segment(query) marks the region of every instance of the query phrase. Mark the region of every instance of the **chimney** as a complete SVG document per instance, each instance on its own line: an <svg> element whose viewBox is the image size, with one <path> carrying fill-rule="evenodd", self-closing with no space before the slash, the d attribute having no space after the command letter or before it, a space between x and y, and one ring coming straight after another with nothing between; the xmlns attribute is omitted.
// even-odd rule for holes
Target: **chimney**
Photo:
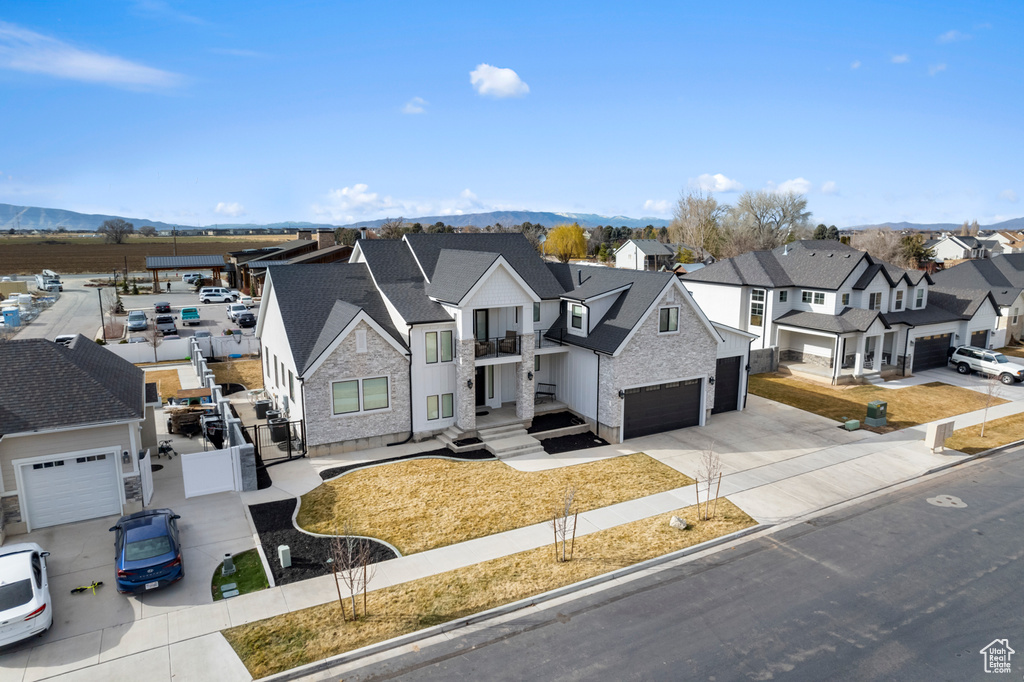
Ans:
<svg viewBox="0 0 1024 682"><path fill-rule="evenodd" d="M313 240L312 230L308 229L297 230L296 239L299 240Z"/></svg>
<svg viewBox="0 0 1024 682"><path fill-rule="evenodd" d="M359 227L360 234L360 238L363 239L367 239L367 228L365 227L361 227L360 229Z"/></svg>
<svg viewBox="0 0 1024 682"><path fill-rule="evenodd" d="M326 249L335 245L335 235L333 230L327 229L318 229L317 234L318 250Z"/></svg>

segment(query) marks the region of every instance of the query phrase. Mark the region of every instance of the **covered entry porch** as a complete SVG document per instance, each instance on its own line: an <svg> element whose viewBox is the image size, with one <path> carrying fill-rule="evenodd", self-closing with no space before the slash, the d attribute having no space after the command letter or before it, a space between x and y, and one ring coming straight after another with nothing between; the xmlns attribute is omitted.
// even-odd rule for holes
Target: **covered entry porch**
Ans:
<svg viewBox="0 0 1024 682"><path fill-rule="evenodd" d="M880 319L876 319L867 330L846 333L780 326L778 332L779 372L805 376L818 381L825 380L834 385L899 373L903 366L904 360L899 329L890 328Z"/></svg>

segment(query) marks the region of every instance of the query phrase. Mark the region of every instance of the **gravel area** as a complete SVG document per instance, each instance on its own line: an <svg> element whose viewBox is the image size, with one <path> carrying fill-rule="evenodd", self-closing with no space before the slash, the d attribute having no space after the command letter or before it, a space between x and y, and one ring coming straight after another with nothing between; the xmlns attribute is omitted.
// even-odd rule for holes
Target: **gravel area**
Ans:
<svg viewBox="0 0 1024 682"><path fill-rule="evenodd" d="M495 459L489 451L483 449L456 453L446 448L439 449L415 454L394 457L369 463L361 463L329 468L320 472L321 479L326 481L352 470L365 467L369 464L381 464L419 458L437 457L469 461L477 461Z"/></svg>
<svg viewBox="0 0 1024 682"><path fill-rule="evenodd" d="M581 425L585 423L583 419L568 411L562 411L560 412L548 413L534 416L531 427L526 432L533 434L572 426Z"/></svg>
<svg viewBox="0 0 1024 682"><path fill-rule="evenodd" d="M292 515L298 501L292 499L252 505L249 509L276 584L286 584L330 574L331 570L326 560L331 554L331 538L311 535L298 531L292 523ZM395 554L390 548L374 540L365 540L373 544L374 562L395 558ZM292 566L283 570L278 559L277 549L279 545L289 545Z"/></svg>
<svg viewBox="0 0 1024 682"><path fill-rule="evenodd" d="M571 451L591 448L608 445L608 442L592 433L588 433L568 435L560 437L541 440L541 445L547 454L558 454Z"/></svg>

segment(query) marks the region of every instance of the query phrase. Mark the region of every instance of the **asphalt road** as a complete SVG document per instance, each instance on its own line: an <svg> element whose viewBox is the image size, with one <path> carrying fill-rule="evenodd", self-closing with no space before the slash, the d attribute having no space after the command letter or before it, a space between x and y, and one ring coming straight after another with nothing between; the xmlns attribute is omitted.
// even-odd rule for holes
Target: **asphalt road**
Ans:
<svg viewBox="0 0 1024 682"><path fill-rule="evenodd" d="M425 649L346 673L344 680L709 680L988 680L980 650L995 639L1007 638L1018 654L1010 659L1013 673L1000 679L1021 679L1024 667L1024 451L1020 448L833 514L817 518L709 557ZM959 497L967 506L934 506L927 499L945 495Z"/></svg>

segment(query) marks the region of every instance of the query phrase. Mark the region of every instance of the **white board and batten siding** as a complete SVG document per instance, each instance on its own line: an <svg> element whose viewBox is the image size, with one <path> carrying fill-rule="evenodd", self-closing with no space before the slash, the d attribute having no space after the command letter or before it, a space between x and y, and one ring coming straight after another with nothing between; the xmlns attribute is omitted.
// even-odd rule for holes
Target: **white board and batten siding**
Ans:
<svg viewBox="0 0 1024 682"><path fill-rule="evenodd" d="M511 306L517 306L528 307L532 320L532 310L533 298L506 269L505 264L500 264L490 274L466 303L462 306L464 310L470 310L484 308L497 308ZM473 324L471 318L467 324Z"/></svg>
<svg viewBox="0 0 1024 682"><path fill-rule="evenodd" d="M744 302L744 288L740 287L710 284L682 279L681 283L691 294L697 303L711 321L719 323L740 329L745 329L747 321L744 317L747 307Z"/></svg>
<svg viewBox="0 0 1024 682"><path fill-rule="evenodd" d="M438 430L446 428L455 422L454 413L452 418L441 418L441 396L445 394L453 394L453 404L457 404L457 366L458 352L457 331L455 323L434 325L418 326L412 328L410 339L412 350L412 387L413 429L416 433ZM425 335L429 332L436 332L438 336L438 362L426 363ZM441 362L441 331L451 331L454 339L452 361ZM427 396L438 396L438 419L427 419Z"/></svg>
<svg viewBox="0 0 1024 682"><path fill-rule="evenodd" d="M291 348L276 295L266 296L262 304L264 319L259 340L263 347L262 365L264 378L264 387L274 398L279 408L287 400L290 419L300 419L304 416L301 401L301 385L291 352ZM294 401L289 396L288 371L294 376Z"/></svg>
<svg viewBox="0 0 1024 682"><path fill-rule="evenodd" d="M545 363L550 362L550 369L545 379L545 383L554 383L557 387L557 398L574 411L590 419L596 419L598 371L598 356L591 351L570 346L569 352L563 354L546 356L541 361Z"/></svg>

